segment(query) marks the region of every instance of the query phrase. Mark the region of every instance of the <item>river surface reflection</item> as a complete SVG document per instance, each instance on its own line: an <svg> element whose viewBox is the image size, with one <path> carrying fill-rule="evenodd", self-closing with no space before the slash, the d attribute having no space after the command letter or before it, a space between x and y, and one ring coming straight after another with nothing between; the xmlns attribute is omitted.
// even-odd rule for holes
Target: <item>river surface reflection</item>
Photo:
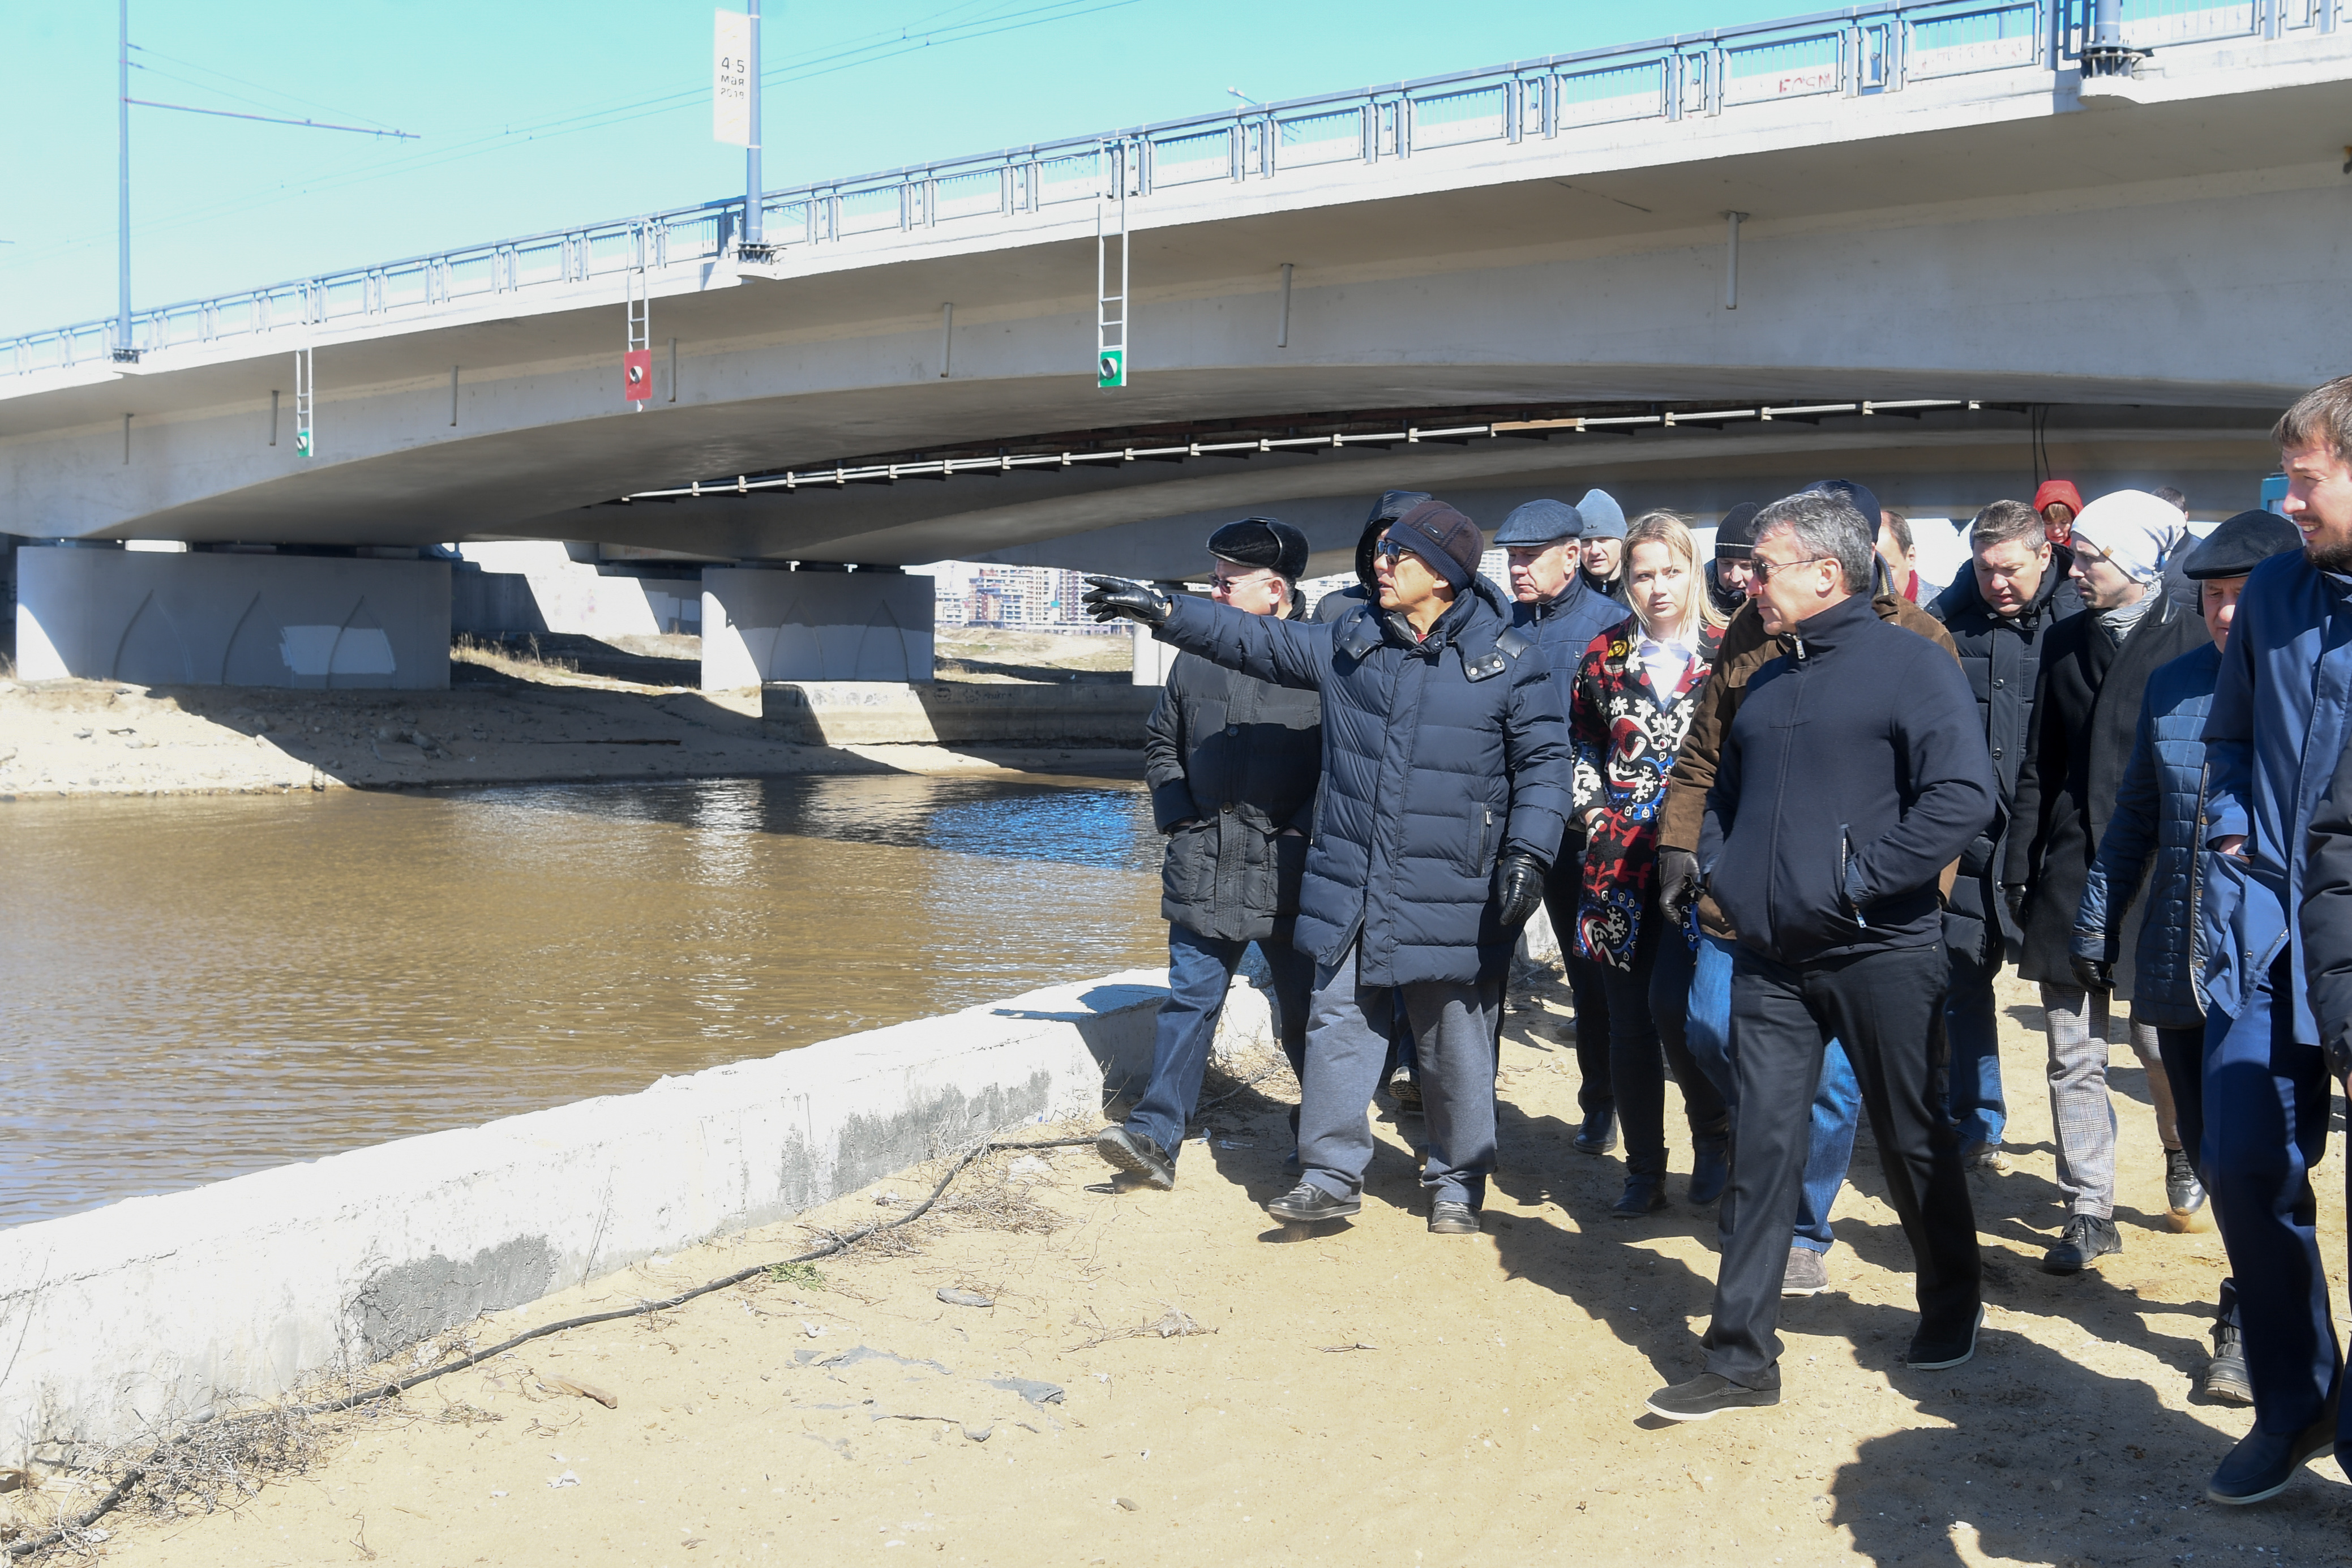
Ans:
<svg viewBox="0 0 2352 1568"><path fill-rule="evenodd" d="M1011 995L1030 988L1166 960L1148 798L1131 784L1020 784L892 775L513 787L429 795L19 803L0 813L0 1225L13 1225L394 1138L646 1086L656 1079Z"/></svg>

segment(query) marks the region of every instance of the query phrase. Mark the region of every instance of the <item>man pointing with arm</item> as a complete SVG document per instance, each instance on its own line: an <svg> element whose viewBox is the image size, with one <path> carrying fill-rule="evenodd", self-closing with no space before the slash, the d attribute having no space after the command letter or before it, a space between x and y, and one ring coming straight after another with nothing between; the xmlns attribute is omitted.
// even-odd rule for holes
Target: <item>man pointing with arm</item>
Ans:
<svg viewBox="0 0 2352 1568"><path fill-rule="evenodd" d="M1095 576L1087 602L1098 620L1120 616L1154 626L1160 639L1256 678L1322 693L1324 756L1294 942L1316 961L1300 1120L1301 1183L1266 1206L1277 1219L1304 1224L1356 1215L1373 1146L1366 1114L1387 1053L1386 1021L1398 1001L1415 1038L1430 1141L1422 1180L1431 1197L1432 1233L1475 1233L1495 1156L1494 1058L1505 975L1519 926L1539 903L1572 798L1566 721L1541 649L1509 628L1500 595L1476 573L1485 542L1467 517L1433 500L1399 516L1377 544L1378 603L1353 606L1334 622L1307 625L1244 615L1123 579Z"/></svg>

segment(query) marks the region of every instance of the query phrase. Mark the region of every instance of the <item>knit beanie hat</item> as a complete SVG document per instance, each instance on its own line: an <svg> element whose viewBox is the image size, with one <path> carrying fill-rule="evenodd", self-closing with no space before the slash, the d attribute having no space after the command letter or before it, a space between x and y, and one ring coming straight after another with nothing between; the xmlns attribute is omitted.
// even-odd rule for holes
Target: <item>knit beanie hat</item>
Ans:
<svg viewBox="0 0 2352 1568"><path fill-rule="evenodd" d="M1416 506L1387 529L1388 538L1417 556L1457 592L1475 577L1485 549L1483 537L1469 518L1443 502L1432 500Z"/></svg>
<svg viewBox="0 0 2352 1568"><path fill-rule="evenodd" d="M2088 542L2134 582L2145 582L2155 576L2181 526L2179 511L2157 497L2143 490L2125 489L2105 495L2084 506L2072 523L2074 540Z"/></svg>
<svg viewBox="0 0 2352 1568"><path fill-rule="evenodd" d="M1718 523L1715 540L1713 558L1717 561L1731 560L1747 560L1752 558L1755 535L1754 520L1761 509L1760 503L1749 501L1738 503L1724 513Z"/></svg>

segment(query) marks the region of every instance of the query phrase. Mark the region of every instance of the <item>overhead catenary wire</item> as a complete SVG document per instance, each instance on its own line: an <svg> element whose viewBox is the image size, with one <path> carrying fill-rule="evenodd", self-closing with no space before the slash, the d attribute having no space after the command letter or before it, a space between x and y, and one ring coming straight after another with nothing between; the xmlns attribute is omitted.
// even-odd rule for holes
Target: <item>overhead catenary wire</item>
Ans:
<svg viewBox="0 0 2352 1568"><path fill-rule="evenodd" d="M574 1329L668 1310L704 1296L738 1285L774 1268L838 1256L869 1237L915 1222L932 1207L959 1175L982 1155L992 1152L1093 1145L1092 1135L1041 1141L982 1140L961 1154L921 1202L893 1220L863 1226L793 1258L755 1264L659 1300L642 1300L630 1307L582 1315L538 1326L488 1347L413 1374L339 1397L294 1406L289 1414L303 1416L334 1414L401 1394L425 1383L499 1357L526 1343ZM8 1543L0 1554L15 1559L64 1542L88 1529L120 1506L149 1472L149 1465L133 1466L89 1509L68 1523ZM210 1410L188 1421L184 1429L157 1447L185 1443L197 1430L225 1418Z"/></svg>
<svg viewBox="0 0 2352 1568"><path fill-rule="evenodd" d="M239 216L290 200L432 170L532 142L620 126L659 115L684 111L707 102L709 88L698 87L567 112L436 140L433 146L393 154L361 168L329 174L163 215L141 223L142 236L173 232L211 219ZM761 72L762 86L804 81L912 54L1131 6L1144 0L1051 0L1051 4L969 18L914 37L915 24L868 36L863 43L785 58ZM7 259L9 267L52 259L86 249L108 237L104 229L66 236Z"/></svg>

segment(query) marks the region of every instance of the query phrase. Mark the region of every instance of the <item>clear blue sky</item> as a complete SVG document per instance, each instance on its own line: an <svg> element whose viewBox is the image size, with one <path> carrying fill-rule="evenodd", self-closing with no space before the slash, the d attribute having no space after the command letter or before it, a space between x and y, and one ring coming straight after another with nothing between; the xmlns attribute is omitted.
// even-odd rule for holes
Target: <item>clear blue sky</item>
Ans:
<svg viewBox="0 0 2352 1568"><path fill-rule="evenodd" d="M424 140L401 142L133 108L134 300L152 305L478 241L740 194L743 154L711 141L709 97L713 5L706 0L353 0L290 5L279 0L131 0L132 97L402 129ZM1658 0L1640 6L1559 0L1276 5L1234 0L887 0L823 6L769 0L766 25L765 178L770 188L1231 107L1228 86L1262 100L1296 97L1794 14L1812 7L1782 0ZM111 0L23 0L0 6L0 60L6 61L15 130L0 175L1 335L112 314L115 300L117 10Z"/></svg>

